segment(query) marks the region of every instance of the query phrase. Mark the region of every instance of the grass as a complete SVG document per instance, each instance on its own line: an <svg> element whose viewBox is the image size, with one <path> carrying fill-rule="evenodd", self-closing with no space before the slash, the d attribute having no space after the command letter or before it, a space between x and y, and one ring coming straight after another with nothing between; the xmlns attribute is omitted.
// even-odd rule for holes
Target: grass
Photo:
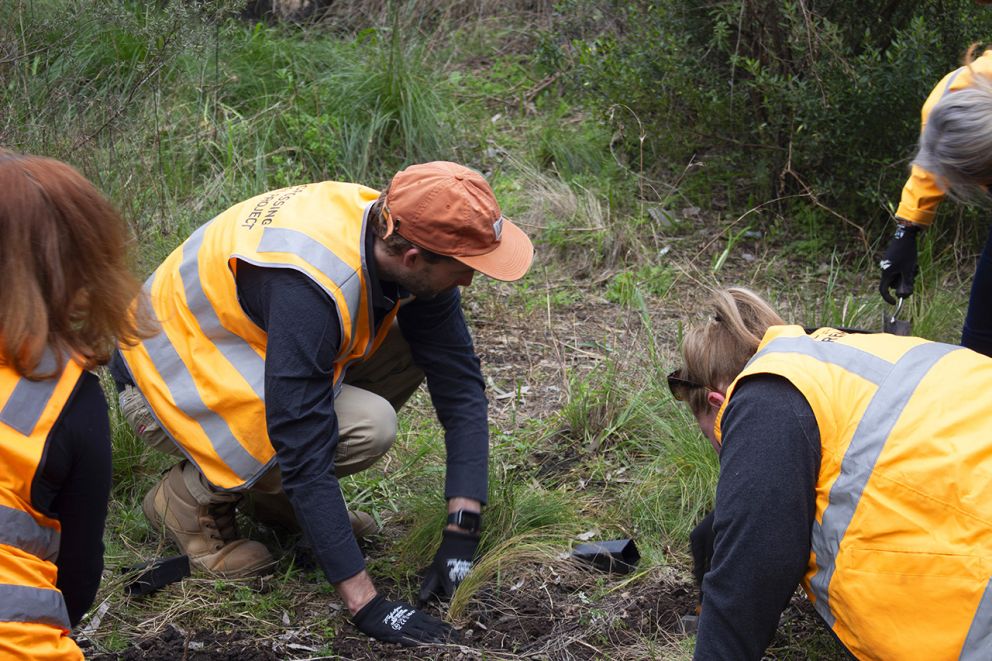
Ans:
<svg viewBox="0 0 992 661"><path fill-rule="evenodd" d="M691 658L692 640L660 626L662 612L641 629L624 619L621 595L645 604L659 594L689 594L687 533L712 503L719 465L688 412L671 399L663 376L674 366L684 320L691 320L705 285L748 284L771 297L787 317L809 324L880 328L884 307L876 292L878 244L866 251L846 233L773 201L752 200L747 209L719 209L728 181L707 180L705 168L694 168L690 182L641 162L627 164L615 150L616 118L569 88L568 76L555 77L547 12L525 13L513 3L480 3L476 16L451 3L373 3L307 26L247 24L230 18L234 2L103 3L92 0L0 0L0 72L0 144L73 162L122 208L134 231L138 270L145 276L198 225L242 198L303 181L342 178L381 187L396 168L417 160L448 157L487 171L505 212L536 238L539 259L527 278L512 284L478 281L464 296L490 388L491 442L490 494L480 563L447 612L461 628L474 628L494 658L511 658L519 649L554 659L588 654L614 658ZM110 613L87 635L98 651L118 651L172 623L192 632L246 629L260 640L299 643L311 651L280 647L285 658L338 654L354 631L322 575L296 553L298 538L244 523L277 554L277 568L262 580L218 581L195 577L144 600L123 597L121 567L175 552L143 518L140 499L174 460L148 451L122 420L107 381L114 433L114 488L106 539L107 574L85 629L104 602ZM422 392L404 408L397 445L377 467L341 480L349 506L372 512L386 527L369 549L369 571L392 597L414 598L418 573L432 558L442 530L443 434ZM915 332L934 339L956 341L974 249L982 229L946 223L923 235L917 293L908 301ZM578 570L561 557L590 533L597 538L634 537L644 558L636 575L621 579ZM800 619L775 642L776 658L833 658L834 648ZM548 615L543 625L498 647L497 633L514 629L486 608L527 619ZM713 205L695 205L707 190Z"/></svg>

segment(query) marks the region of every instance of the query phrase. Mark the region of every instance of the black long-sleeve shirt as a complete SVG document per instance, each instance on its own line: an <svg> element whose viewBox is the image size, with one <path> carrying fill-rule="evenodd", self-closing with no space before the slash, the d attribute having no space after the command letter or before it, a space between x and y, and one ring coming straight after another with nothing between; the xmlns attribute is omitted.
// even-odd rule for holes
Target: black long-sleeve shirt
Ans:
<svg viewBox="0 0 992 661"><path fill-rule="evenodd" d="M364 559L351 530L340 486L334 472L334 455L338 441L338 424L334 408L333 366L341 341L340 323L333 300L310 278L292 269L260 267L239 261L236 281L240 304L250 319L267 333L265 372L266 421L270 440L276 450L284 488L329 582L335 583L355 575L364 568ZM468 497L483 502L487 500L488 436L487 405L479 363L460 305L460 295L457 289L428 300L416 299L402 306L396 317L417 365L424 371L432 401L444 429L447 454L445 497ZM377 327L403 293L392 283L378 280L373 263L368 263L374 313ZM120 384L132 382L117 358L111 371ZM366 236L366 255L373 255L372 236Z"/></svg>
<svg viewBox="0 0 992 661"><path fill-rule="evenodd" d="M44 514L60 521L61 527L59 554L55 564L58 570L56 587L62 592L72 627L78 623L95 598L103 569L103 536L112 478L111 439L106 402L97 377L85 371L49 435L47 448L31 486L32 504Z"/></svg>
<svg viewBox="0 0 992 661"><path fill-rule="evenodd" d="M803 575L810 555L812 527L815 515L815 491L821 456L820 434L811 407L799 391L783 377L758 374L739 383L722 418L723 442L720 458L721 470L717 488L714 522L715 541L711 567L703 581L703 599L694 658L700 660L760 659L775 633L781 615Z"/></svg>

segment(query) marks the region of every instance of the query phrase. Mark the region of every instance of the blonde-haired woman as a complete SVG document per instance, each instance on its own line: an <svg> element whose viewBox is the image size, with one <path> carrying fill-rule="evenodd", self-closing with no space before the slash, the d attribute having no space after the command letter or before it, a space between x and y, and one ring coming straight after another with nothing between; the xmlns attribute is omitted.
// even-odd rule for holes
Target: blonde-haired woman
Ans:
<svg viewBox="0 0 992 661"><path fill-rule="evenodd" d="M745 288L716 291L708 320L687 332L683 346L684 367L669 376L674 397L688 403L703 431L720 454L721 467L713 523L714 543L710 568L705 574L696 659L759 659L773 636L780 616L800 581L824 621L849 651L860 659L992 659L992 425L985 395L992 386L992 360L962 347L882 334L849 334L825 327L807 334L802 327L786 325L766 302Z"/></svg>
<svg viewBox="0 0 992 661"><path fill-rule="evenodd" d="M128 342L154 332L143 313L129 314L128 310L140 287L125 263L126 229L118 213L90 182L68 165L52 159L0 151L0 316L0 658L62 659L83 658L69 632L93 602L103 569L103 533L111 480L111 443L106 404L98 379L90 370L107 362L118 338Z"/></svg>

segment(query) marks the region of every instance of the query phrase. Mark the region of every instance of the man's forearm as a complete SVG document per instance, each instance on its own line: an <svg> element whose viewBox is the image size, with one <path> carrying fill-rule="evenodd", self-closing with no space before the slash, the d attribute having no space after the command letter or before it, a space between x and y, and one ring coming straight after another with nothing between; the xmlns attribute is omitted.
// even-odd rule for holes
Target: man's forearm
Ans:
<svg viewBox="0 0 992 661"><path fill-rule="evenodd" d="M445 497L465 497L484 502L487 495L488 463L488 447L489 443L485 386L477 356L461 310L459 292L455 291L428 301L416 301L401 308L399 313L400 327L417 364L425 373L432 402L444 429L447 457Z"/></svg>
<svg viewBox="0 0 992 661"><path fill-rule="evenodd" d="M332 474L321 479L299 485L283 482L294 509L300 526L311 545L315 556L330 583L336 585L364 570L364 558L352 532L345 503L336 479Z"/></svg>

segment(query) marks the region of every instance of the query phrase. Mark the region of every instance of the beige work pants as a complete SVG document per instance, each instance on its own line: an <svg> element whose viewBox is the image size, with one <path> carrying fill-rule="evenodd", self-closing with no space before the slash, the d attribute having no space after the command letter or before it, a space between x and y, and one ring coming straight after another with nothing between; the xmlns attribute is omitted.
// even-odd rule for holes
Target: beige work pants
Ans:
<svg viewBox="0 0 992 661"><path fill-rule="evenodd" d="M423 372L413 362L410 350L395 321L385 341L369 360L354 365L348 370L341 390L335 399L334 406L338 421L339 439L335 454L335 472L339 477L356 473L369 467L388 451L395 440L397 428L396 413L417 388L424 378ZM182 457L181 451L159 425L144 397L137 388L129 386L119 395L123 415L140 439L156 450ZM191 462L187 462L183 469L184 484L200 504L214 502L217 491ZM276 464L249 489L250 493L273 495L284 499L279 468Z"/></svg>

